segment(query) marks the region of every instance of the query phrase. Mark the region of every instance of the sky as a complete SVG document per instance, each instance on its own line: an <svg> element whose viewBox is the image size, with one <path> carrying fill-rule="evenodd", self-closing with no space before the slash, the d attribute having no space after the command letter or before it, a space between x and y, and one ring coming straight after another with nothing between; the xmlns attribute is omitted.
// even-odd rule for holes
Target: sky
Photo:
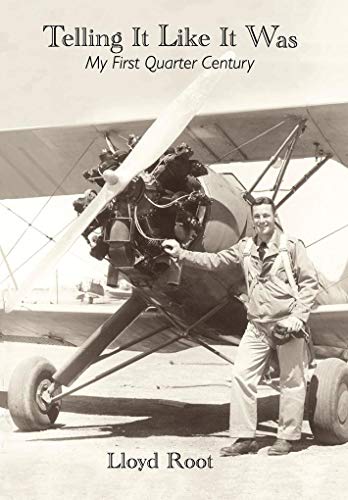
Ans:
<svg viewBox="0 0 348 500"><path fill-rule="evenodd" d="M149 55L159 58L200 58L206 55L220 56L226 49L219 46L219 29L224 26L236 33L237 46L233 48L237 58L255 58L255 65L250 73L232 71L224 78L201 112L258 109L331 102L348 102L347 69L348 32L346 22L348 8L342 0L316 0L309 2L297 0L282 3L278 0L206 1L160 0L153 4L136 0L129 4L118 1L104 0L102 5L90 0L61 1L56 3L39 0L25 3L3 0L0 36L0 61L2 69L0 84L0 130L87 124L153 117L196 77L200 70L165 70L152 73L144 67L138 70L112 70L109 65L103 73L83 68L88 56L107 58L110 64L113 57L108 48L84 47L49 47L48 31L43 32L43 25L63 24L67 33L73 33L75 27L85 26L101 33L122 32L124 49L120 55L125 59L139 57L143 60ZM331 161L282 210L281 217L286 223L288 232L298 235L308 244L330 231L346 223L347 169ZM6 229L1 235L0 244L7 254L27 226L3 206L9 207L30 221L47 201L41 198L31 200L4 200L0 206L1 221ZM338 277L345 264L348 236L346 230L310 248L311 256L331 278ZM62 284L75 282L85 275L103 276L104 268L94 259L88 257L88 248L81 238L59 266ZM59 197L51 200L34 225L51 237L76 216L71 208L72 198ZM297 48L253 47L245 28L246 24L260 26L280 25L279 32L286 37L297 36ZM159 24L169 24L171 41L186 25L192 32L210 34L211 42L208 47L158 47ZM27 231L20 244L8 257L14 269L48 240L32 229ZM248 186L262 166L256 164L234 164L233 169ZM131 47L130 36L135 25L147 30L150 42L148 47ZM293 163L283 186L301 176L308 166L308 160ZM54 281L54 275L42 277L41 286ZM0 280L6 276L4 263L0 269ZM270 177L262 187L268 188L273 184Z"/></svg>

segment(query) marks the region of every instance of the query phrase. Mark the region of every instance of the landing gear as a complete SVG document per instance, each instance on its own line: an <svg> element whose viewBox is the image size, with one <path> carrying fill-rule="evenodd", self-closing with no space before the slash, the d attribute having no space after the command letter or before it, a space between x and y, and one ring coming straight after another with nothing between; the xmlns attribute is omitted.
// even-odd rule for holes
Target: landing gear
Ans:
<svg viewBox="0 0 348 500"><path fill-rule="evenodd" d="M310 385L308 398L309 406L309 421L314 437L322 443L331 445L344 443L348 441L348 367L346 363L340 359L331 358L323 361L319 364L314 373Z"/></svg>
<svg viewBox="0 0 348 500"><path fill-rule="evenodd" d="M23 361L15 370L10 381L8 392L8 407L12 418L17 427L23 431L34 431L46 429L52 425L57 419L61 405L61 400L50 404L46 403L43 398L44 393L52 383L52 377L56 370L45 358L39 357L34 357ZM60 389L56 389L55 395L61 392Z"/></svg>
<svg viewBox="0 0 348 500"><path fill-rule="evenodd" d="M73 356L64 366L57 370L45 358L39 357L30 358L22 362L15 370L10 381L8 392L8 405L11 416L18 429L25 431L32 431L45 429L51 426L57 419L61 405L61 386L69 386L75 380L93 363L110 355L100 356L104 349L137 317L145 310L146 303L137 293L133 293L126 303L120 308L87 339L75 352ZM170 339L171 344L177 340L177 336ZM131 345L138 343L138 339L132 340ZM129 364L129 361L119 365L122 367ZM71 394L77 389L70 389ZM162 346L155 347L156 351Z"/></svg>

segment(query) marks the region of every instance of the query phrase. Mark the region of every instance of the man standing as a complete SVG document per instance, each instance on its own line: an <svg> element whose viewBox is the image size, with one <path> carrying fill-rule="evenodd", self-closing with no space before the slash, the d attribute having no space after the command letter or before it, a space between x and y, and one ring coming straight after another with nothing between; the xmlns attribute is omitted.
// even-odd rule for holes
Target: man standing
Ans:
<svg viewBox="0 0 348 500"><path fill-rule="evenodd" d="M248 293L247 312L249 322L238 349L234 367L234 375L232 385L232 400L234 404L230 417L230 428L234 438L238 438L232 445L221 450L222 456L232 456L257 452L257 444L255 440L257 421L257 386L261 379L273 350L277 350L280 372L280 396L279 421L277 439L268 451L268 455L283 455L291 452L293 440L300 440L306 392L306 371L308 367L307 347L303 332L317 293L318 285L316 272L306 253L303 243L292 237L287 237L276 227L275 208L272 199L264 197L256 199L252 207L252 216L256 234L254 238L244 238L231 248L215 253L202 253L183 250L176 240L166 240L163 244L165 251L185 264L204 269L212 270L226 268L238 264L243 265Z"/></svg>

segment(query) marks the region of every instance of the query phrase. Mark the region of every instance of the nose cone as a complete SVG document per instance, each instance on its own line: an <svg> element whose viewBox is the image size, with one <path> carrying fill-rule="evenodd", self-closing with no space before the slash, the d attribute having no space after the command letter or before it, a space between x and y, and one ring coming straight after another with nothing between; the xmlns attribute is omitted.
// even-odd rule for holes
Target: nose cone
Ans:
<svg viewBox="0 0 348 500"><path fill-rule="evenodd" d="M108 169L103 173L103 177L106 183L110 184L108 185L116 185L119 179L115 172L115 171Z"/></svg>

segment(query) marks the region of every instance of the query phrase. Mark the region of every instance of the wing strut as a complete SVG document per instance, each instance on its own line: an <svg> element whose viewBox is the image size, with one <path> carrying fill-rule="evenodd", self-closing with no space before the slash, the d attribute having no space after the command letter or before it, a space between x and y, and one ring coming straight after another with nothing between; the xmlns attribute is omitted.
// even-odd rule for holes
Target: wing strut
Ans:
<svg viewBox="0 0 348 500"><path fill-rule="evenodd" d="M211 317L212 317L225 306L226 306L230 299L229 295L226 298L212 308L200 318L192 324L186 327L180 322L175 318L172 317L163 307L156 303L155 306L157 308L167 317L174 327L183 331L183 337L188 339L195 343L200 345L214 354L231 364L234 365L234 362L228 357L218 351L205 342L198 336L192 331Z"/></svg>
<svg viewBox="0 0 348 500"><path fill-rule="evenodd" d="M258 177L250 189L243 194L244 199L251 205L253 204L254 200L253 192L259 183L268 171L275 163L279 158L281 153L285 150L284 156L279 174L272 189L273 193L272 199L275 201L288 166L297 142L304 131L306 126L306 119L301 119L296 125L288 136L279 147L273 157L272 156L267 165ZM286 201L296 193L298 189L304 185L332 156L332 153L325 153L321 152L323 156L320 160L316 159L317 163L299 180L279 202L275 204L276 209L283 205Z"/></svg>
<svg viewBox="0 0 348 500"><path fill-rule="evenodd" d="M286 147L290 148L294 140L296 142L299 135L303 132L305 125L306 120L300 120L288 136L279 147L273 156L272 156L264 170L256 180L252 186L244 195L245 200L252 204L253 200L252 193L268 171L276 162L283 151ZM286 162L286 167L290 159L290 156Z"/></svg>
<svg viewBox="0 0 348 500"><path fill-rule="evenodd" d="M5 254L0 244L0 251L2 258L2 259L6 266L10 277L13 283L16 290L18 290L18 286L16 280L9 264Z"/></svg>
<svg viewBox="0 0 348 500"><path fill-rule="evenodd" d="M68 395L72 394L81 389L108 376L148 356L153 353L158 351L172 344L181 338L182 338L182 335L176 334L172 337L161 344L147 351L133 357L108 370L105 371L97 376L96 376L88 381L61 393L56 396L52 398L44 399L44 395L42 396L45 401L50 404L62 399ZM48 391L53 393L55 391L50 388L49 387Z"/></svg>
<svg viewBox="0 0 348 500"><path fill-rule="evenodd" d="M298 189L304 185L310 178L313 175L332 157L332 153L327 153L324 158L320 161L295 184L291 189L289 193L288 193L277 203L276 208L277 209L283 204L292 196L296 193Z"/></svg>
<svg viewBox="0 0 348 500"><path fill-rule="evenodd" d="M110 375L178 341L188 340L203 347L233 365L234 361L210 346L195 334L192 330L214 315L231 300L228 296L221 302L213 307L205 314L191 325L187 326L166 312L157 302L155 307L167 317L178 333L170 332L170 337L166 341L121 363L114 367L107 370L87 381L52 397L57 387L61 385L69 385L74 380L90 365L120 352L139 343L143 340L150 338L161 332L164 328L162 327L129 342L107 354L100 355L101 351L118 335L123 331L125 321L129 323L143 311L147 300L152 300L138 290L127 303L99 328L79 349L73 360L69 360L67 364L53 375L54 380L51 385L41 396L45 403L50 405L57 401Z"/></svg>
<svg viewBox="0 0 348 500"><path fill-rule="evenodd" d="M305 124L304 120L302 127L298 127L296 133L288 146L278 175L275 184L273 188L274 193L272 199L274 202L278 192L281 184L293 153L296 144L300 136L304 132Z"/></svg>

